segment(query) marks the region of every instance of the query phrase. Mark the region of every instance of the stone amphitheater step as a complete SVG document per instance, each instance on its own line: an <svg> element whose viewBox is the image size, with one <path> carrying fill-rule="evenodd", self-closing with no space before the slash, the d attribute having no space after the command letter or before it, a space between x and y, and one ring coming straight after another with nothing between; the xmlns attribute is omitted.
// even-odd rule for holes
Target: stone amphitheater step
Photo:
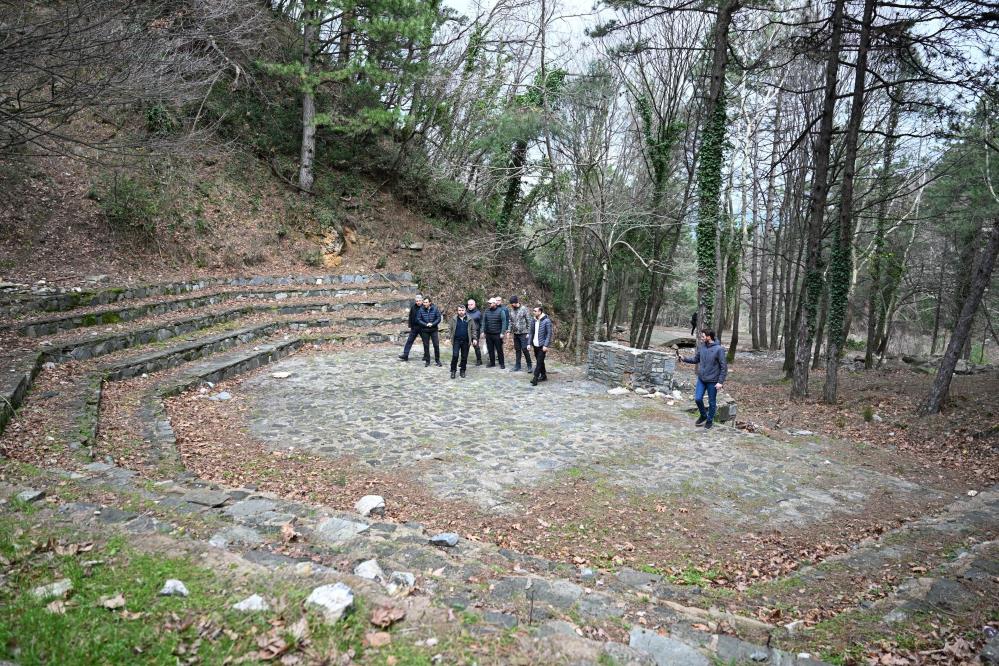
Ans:
<svg viewBox="0 0 999 666"><path fill-rule="evenodd" d="M335 575L355 585L365 585L351 574L359 563L374 559L386 574L396 571L413 575L415 594L427 595L433 603L475 615L485 624L507 630L518 625L532 627L537 637L555 642L578 641L592 650L591 658L580 657L570 663L606 663L606 654L620 660L614 663L657 664L767 663L803 666L820 663L805 655L792 654L705 629L698 616L650 603L645 597L608 588L599 576L589 580L560 576L554 563L548 575L527 575L497 547L465 539L452 548L435 547L421 525L377 520L295 501L247 488L226 488L183 477L150 483L129 470L102 463L91 463L78 472L60 472L63 482L99 490L102 497L119 496L121 505L143 503L151 509L143 513L84 502L66 502L58 511L71 520L118 525L128 533L175 532L170 516L185 516L187 529L198 535L202 546L224 550L266 569L291 572L297 575ZM290 525L297 534L295 553L289 556L283 526ZM598 641L579 637L583 630L585 624ZM626 632L620 627L629 625L633 618L641 620Z"/></svg>
<svg viewBox="0 0 999 666"><path fill-rule="evenodd" d="M353 296L366 297L371 302L377 302L377 297L394 294L398 296L415 293L416 287L409 285L361 285L350 288L331 288L297 287L281 290L258 290L225 288L214 293L163 300L159 298L144 299L141 303L123 307L74 310L69 315L13 322L2 327L24 336L33 338L54 335L60 332L96 326L117 324L184 310L193 310L234 300L264 300L278 302L288 299L323 298L340 299Z"/></svg>
<svg viewBox="0 0 999 666"><path fill-rule="evenodd" d="M261 287L307 285L360 285L380 281L405 285L412 283L413 277L411 273L397 273L351 274L310 276L261 276L226 278L207 278L158 284L82 290L66 289L52 293L8 294L0 304L0 316L11 316L33 311L58 312L84 307L104 305L157 296L177 295L221 286L236 287Z"/></svg>
<svg viewBox="0 0 999 666"><path fill-rule="evenodd" d="M59 363L71 360L84 360L151 343L162 343L172 338L245 318L254 314L291 315L318 313L334 314L354 310L364 310L376 315L385 312L395 312L398 316L393 318L356 316L342 319L347 325L362 326L367 322L375 323L382 322L386 323L405 322L404 312L409 300L396 299L382 302L369 300L348 302L326 301L312 301L279 305L269 304L254 304L225 309L206 314L187 317L145 325L141 320L125 330L99 336L91 336L57 340L44 347L45 360ZM311 319L285 320L269 322L279 326L300 327L304 324L323 325L312 322L325 321L339 321L333 317L316 318Z"/></svg>

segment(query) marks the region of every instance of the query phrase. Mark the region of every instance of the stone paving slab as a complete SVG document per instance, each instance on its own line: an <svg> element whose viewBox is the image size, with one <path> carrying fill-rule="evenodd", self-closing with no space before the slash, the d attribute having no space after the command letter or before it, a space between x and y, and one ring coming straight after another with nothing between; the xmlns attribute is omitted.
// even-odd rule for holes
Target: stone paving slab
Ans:
<svg viewBox="0 0 999 666"><path fill-rule="evenodd" d="M889 496L899 500L941 498L939 491L861 465L828 461L824 443L805 441L787 443L722 426L707 432L694 427L687 415L655 399L607 394L607 387L584 378L578 368L552 367L549 381L533 388L526 373L470 366L467 379L448 379L449 348L442 349L443 368L424 367L416 350L407 364L397 360L393 348L295 356L272 365L273 371L290 374L275 380L270 372L248 379L241 388L252 404L248 424L252 434L275 449L304 450L332 458L350 456L375 468L410 473L444 499L470 500L493 510L515 509L506 492L544 483L571 470L586 470L624 488L653 495L693 497L711 507L718 516L734 523L807 526L839 512L858 513L869 501Z"/></svg>

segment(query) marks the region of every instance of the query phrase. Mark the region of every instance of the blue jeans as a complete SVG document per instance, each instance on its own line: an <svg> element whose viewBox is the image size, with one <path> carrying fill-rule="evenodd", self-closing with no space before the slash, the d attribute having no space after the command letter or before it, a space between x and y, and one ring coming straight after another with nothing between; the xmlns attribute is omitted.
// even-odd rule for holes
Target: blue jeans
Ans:
<svg viewBox="0 0 999 666"><path fill-rule="evenodd" d="M696 384L695 393L695 399L701 418L705 418L708 423L713 423L717 408L717 393L716 382L706 383L698 377ZM706 391L710 403L706 412L703 399Z"/></svg>

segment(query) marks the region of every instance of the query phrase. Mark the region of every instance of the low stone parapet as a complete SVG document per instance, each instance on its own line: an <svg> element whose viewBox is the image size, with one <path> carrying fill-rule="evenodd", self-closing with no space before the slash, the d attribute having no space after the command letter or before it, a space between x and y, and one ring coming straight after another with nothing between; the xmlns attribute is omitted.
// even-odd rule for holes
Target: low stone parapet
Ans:
<svg viewBox="0 0 999 666"><path fill-rule="evenodd" d="M595 342L590 344L587 363L587 377L603 383L634 388L657 389L666 391L683 387L683 382L679 382L674 378L676 367L676 358L673 352L636 349L613 342Z"/></svg>

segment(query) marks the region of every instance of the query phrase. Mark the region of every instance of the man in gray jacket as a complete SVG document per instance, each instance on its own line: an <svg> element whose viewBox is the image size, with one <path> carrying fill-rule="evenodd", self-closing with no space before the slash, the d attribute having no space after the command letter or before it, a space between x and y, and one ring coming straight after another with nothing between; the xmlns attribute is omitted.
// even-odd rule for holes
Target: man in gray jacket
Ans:
<svg viewBox="0 0 999 666"><path fill-rule="evenodd" d="M716 341L715 332L709 329L704 329L701 336L703 344L697 350L694 356L689 358L681 357L677 351L677 358L684 363L697 364L697 380L695 392L695 399L699 412L699 417L695 424L697 426L704 426L706 430L712 428L717 408L717 391L722 388L727 375L726 350ZM708 396L709 405L706 411L703 399L706 392Z"/></svg>
<svg viewBox="0 0 999 666"><path fill-rule="evenodd" d="M521 371L521 356L522 352L525 359L527 372L532 372L532 361L530 353L530 335L533 319L526 307L521 306L517 294L510 297L509 320L509 325L515 352L515 365L512 371Z"/></svg>

